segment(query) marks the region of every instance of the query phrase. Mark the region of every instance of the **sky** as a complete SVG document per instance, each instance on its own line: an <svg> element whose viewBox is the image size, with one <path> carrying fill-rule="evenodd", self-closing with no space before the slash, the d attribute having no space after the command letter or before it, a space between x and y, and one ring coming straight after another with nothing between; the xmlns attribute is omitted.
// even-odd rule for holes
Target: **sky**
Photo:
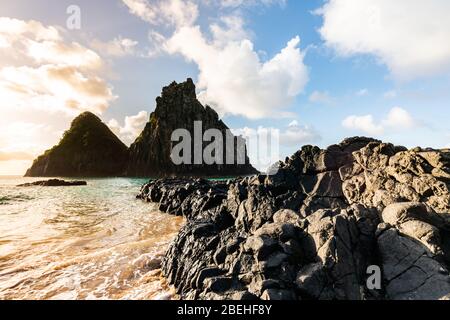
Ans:
<svg viewBox="0 0 450 320"><path fill-rule="evenodd" d="M446 0L198 0L15 0L0 2L0 175L23 175L35 157L56 144L75 116L84 111L94 112L129 146L147 123L162 88L174 81L181 82L189 77L195 80L200 101L215 108L229 127L236 130L259 130L264 127L280 130L280 157L288 156L307 143L324 147L337 143L346 137L358 135L370 136L399 145L441 148L450 147L450 40L450 1Z"/></svg>

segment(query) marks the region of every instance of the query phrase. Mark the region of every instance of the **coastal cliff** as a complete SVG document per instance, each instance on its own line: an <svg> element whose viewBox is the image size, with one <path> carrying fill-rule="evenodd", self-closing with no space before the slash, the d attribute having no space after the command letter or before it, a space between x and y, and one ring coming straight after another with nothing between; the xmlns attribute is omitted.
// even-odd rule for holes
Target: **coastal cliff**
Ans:
<svg viewBox="0 0 450 320"><path fill-rule="evenodd" d="M47 151L36 159L26 173L26 177L53 177L57 176L72 177L97 177L120 176L123 172L128 159L128 149L110 129L95 115L89 112L84 112L74 119L69 130L67 130L58 145Z"/></svg>
<svg viewBox="0 0 450 320"><path fill-rule="evenodd" d="M374 139L355 137L323 150L307 145L284 162L278 164L279 171L273 175L259 175L222 182L202 180L167 179L148 182L137 197L145 201L158 203L159 209L170 214L186 216L187 222L169 248L163 261L163 272L182 299L249 299L282 300L318 299L359 300L387 299L398 300L423 300L450 299L450 150L417 149L410 150ZM372 272L375 277L371 284L369 278Z"/></svg>
<svg viewBox="0 0 450 320"><path fill-rule="evenodd" d="M161 96L156 99L157 105L155 111L151 114L150 119L142 133L130 147L130 157L126 172L127 176L165 177L170 176L206 176L220 177L256 174L257 170L252 167L245 153L245 164L194 164L194 152L192 152L190 164L175 165L171 159L172 146L171 135L176 129L186 129L194 139L194 122L201 121L202 129L201 135L209 129L218 129L224 137L228 128L209 105L204 107L197 99L195 86L191 78L186 81L179 84L175 82L163 89ZM237 153L238 137L234 137L234 150L224 150L224 155L228 152ZM191 144L193 151L194 145L194 140ZM203 142L203 147L207 144Z"/></svg>

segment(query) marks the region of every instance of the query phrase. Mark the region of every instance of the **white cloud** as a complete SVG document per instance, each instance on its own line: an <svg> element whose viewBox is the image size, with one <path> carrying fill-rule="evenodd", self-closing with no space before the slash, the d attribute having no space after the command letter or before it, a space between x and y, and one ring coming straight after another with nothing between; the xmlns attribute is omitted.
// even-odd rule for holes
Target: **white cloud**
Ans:
<svg viewBox="0 0 450 320"><path fill-rule="evenodd" d="M398 79L407 80L417 77L426 76L442 73L447 73L450 69L450 22L447 15L450 11L450 1L446 0L364 0L328 0L326 4L316 12L324 17L324 24L320 29L320 34L328 46L334 49L341 56L351 56L357 54L370 54L375 56L390 69L391 73Z"/></svg>
<svg viewBox="0 0 450 320"><path fill-rule="evenodd" d="M149 55L158 54L162 51L172 54L180 54L187 60L196 64L199 70L198 82L199 98L203 103L208 104L215 108L222 116L227 114L243 116L254 119L268 117L279 117L292 116L286 110L292 103L295 97L302 92L309 79L308 70L304 63L304 52L300 50L300 40L298 36L289 41L284 49L270 59L262 59L259 51L255 50L251 37L251 33L244 28L244 22L239 12L235 11L231 14L223 15L209 26L209 35L205 34L195 22L199 11L198 2L188 1L183 4L188 7L183 7L175 0L167 2L155 1L151 7L146 0L122 0L132 12L151 24L162 26L172 26L172 35L166 38L154 30L150 32L151 41L155 44L150 50ZM243 1L207 1L208 4L217 6L217 11L224 7L233 7L244 5ZM259 4L270 5L281 1L256 1L252 4ZM156 15L157 9L160 15Z"/></svg>
<svg viewBox="0 0 450 320"><path fill-rule="evenodd" d="M214 44L219 47L222 46L226 46L229 42L240 41L243 39L248 39L252 36L250 32L244 28L244 21L242 17L238 15L231 15L229 16L224 16L220 18L220 23L215 23L211 24L210 29L214 40Z"/></svg>
<svg viewBox="0 0 450 320"><path fill-rule="evenodd" d="M305 125L305 126L300 125L297 123L291 123L285 130L281 132L280 137L280 141L282 145L287 146L292 146L298 148L305 144L309 143L313 143L321 140L321 136L313 127Z"/></svg>
<svg viewBox="0 0 450 320"><path fill-rule="evenodd" d="M383 120L382 124L386 127L392 128L393 129L410 129L416 127L418 124L409 113L405 110L399 107L393 107L389 112L386 119Z"/></svg>
<svg viewBox="0 0 450 320"><path fill-rule="evenodd" d="M124 122L124 126L121 126L119 122L115 119L111 119L108 123L108 125L113 132L126 144L129 145L134 142L139 135L142 131L149 120L149 114L145 111L140 111L137 115L131 116L126 116Z"/></svg>
<svg viewBox="0 0 450 320"><path fill-rule="evenodd" d="M38 67L30 67L26 66L18 67L4 67L0 69L0 109L5 111L15 109L29 110L31 108L43 111L52 112L62 111L71 115L75 115L82 111L92 111L97 113L101 113L107 109L109 103L114 97L111 90L103 80L95 76L87 77L76 68L70 66L49 64Z"/></svg>
<svg viewBox="0 0 450 320"><path fill-rule="evenodd" d="M286 0L216 0L221 3L219 4L223 7L228 7L235 8L243 6L247 6L264 5L268 6L270 5L277 4L281 6L283 6L286 4Z"/></svg>
<svg viewBox="0 0 450 320"><path fill-rule="evenodd" d="M247 127L236 129L232 129L233 134L238 136L249 137L259 136L262 139L267 136L273 136L275 139L277 134L278 135L280 146L291 146L300 147L307 143L313 143L321 140L321 135L313 127L306 125L300 125L295 119L285 128L280 129L272 127L265 128L260 126L256 129L251 128Z"/></svg>
<svg viewBox="0 0 450 320"><path fill-rule="evenodd" d="M289 127L295 127L299 125L298 121L296 120L294 120L290 122L288 126Z"/></svg>
<svg viewBox="0 0 450 320"><path fill-rule="evenodd" d="M314 91L309 97L309 101L313 103L326 104L327 104L331 103L333 99L332 98L328 92Z"/></svg>
<svg viewBox="0 0 450 320"><path fill-rule="evenodd" d="M17 109L24 110L37 109L42 111L61 112L72 115L88 110L101 114L115 98L110 87L98 74L102 71L103 61L97 53L75 42L65 42L57 28L52 26L45 26L36 21L25 21L4 17L0 17L0 34L8 47L1 51L0 58L0 111L7 112Z"/></svg>
<svg viewBox="0 0 450 320"><path fill-rule="evenodd" d="M177 0L155 0L150 3L145 0L121 0L128 7L130 12L148 23L155 25L169 25L178 27L188 25L192 25L196 20L198 16L198 7L193 1Z"/></svg>
<svg viewBox="0 0 450 320"><path fill-rule="evenodd" d="M87 70L99 70L102 66L103 63L99 55L93 51L88 49L77 43L67 44L61 41L56 42L54 41L36 41L29 39L23 39L27 51L26 55L31 58L37 63L40 64L46 63L67 65Z"/></svg>
<svg viewBox="0 0 450 320"><path fill-rule="evenodd" d="M136 48L139 42L128 38L124 38L119 36L119 37L115 38L112 40L107 42L103 42L95 39L92 43L93 47L104 55L115 57L122 57L136 54Z"/></svg>
<svg viewBox="0 0 450 320"><path fill-rule="evenodd" d="M283 109L291 104L295 96L301 93L308 80L308 71L303 62L304 53L299 49L300 37L293 38L281 52L268 61L262 62L251 41L247 39L229 42L225 45L219 45L220 41L208 42L201 32L199 26L194 27L184 27L177 31L167 42L167 49L170 54L180 53L187 59L196 63L200 71L198 86L201 91L199 96L202 102L212 105L221 114L241 115L250 118L257 118L279 116L285 116Z"/></svg>
<svg viewBox="0 0 450 320"><path fill-rule="evenodd" d="M375 124L374 120L372 115L359 116L353 115L346 118L342 123L343 126L348 129L360 131L373 135L378 135L384 133L384 128L380 125Z"/></svg>
<svg viewBox="0 0 450 320"><path fill-rule="evenodd" d="M385 97L383 98L389 99L393 99L397 97L397 92L395 90L392 90L385 92L383 96Z"/></svg>
<svg viewBox="0 0 450 320"><path fill-rule="evenodd" d="M353 115L349 116L343 120L342 125L347 129L359 131L372 135L378 136L384 134L387 130L394 131L409 129L412 129L420 125L407 111L399 107L393 107L388 113L384 119L378 123L375 121L373 116L369 114L370 115L359 116Z"/></svg>
<svg viewBox="0 0 450 320"><path fill-rule="evenodd" d="M18 19L14 19L6 17L0 17L0 32L4 38L8 38L11 42L11 38L24 36L29 35L39 41L46 40L50 40L57 41L61 39L59 32L56 27L51 26L47 27L41 23L37 21L32 20L27 22Z"/></svg>
<svg viewBox="0 0 450 320"><path fill-rule="evenodd" d="M356 95L360 97L365 96L367 96L369 94L369 90L366 88L359 90L356 92Z"/></svg>
<svg viewBox="0 0 450 320"><path fill-rule="evenodd" d="M271 165L275 163L281 159L281 147L292 147L299 148L303 145L313 143L322 139L320 135L313 127L299 125L297 121L295 120L290 123L288 127L280 129L272 127L263 127L261 126L256 129L247 127L232 130L234 135L244 137L247 141L248 155L252 164L259 170L265 170Z"/></svg>
<svg viewBox="0 0 450 320"><path fill-rule="evenodd" d="M152 30L151 30L148 35L149 45L146 56L151 58L159 55L163 53L165 49L165 44L167 40L163 35L156 31Z"/></svg>

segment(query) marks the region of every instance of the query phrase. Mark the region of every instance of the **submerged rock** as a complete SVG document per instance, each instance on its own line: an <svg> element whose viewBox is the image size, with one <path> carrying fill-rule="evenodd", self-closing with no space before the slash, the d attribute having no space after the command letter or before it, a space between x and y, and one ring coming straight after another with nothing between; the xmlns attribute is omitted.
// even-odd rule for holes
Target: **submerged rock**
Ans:
<svg viewBox="0 0 450 320"><path fill-rule="evenodd" d="M285 161L278 164L278 171L273 175L262 175L219 182L205 180L169 179L152 181L143 186L138 197L146 201L159 203L160 209L168 213L186 216L188 223L182 229L163 259L162 269L170 283L174 285L183 299L278 299L289 300L312 299L364 300L371 299L450 299L450 221L449 182L444 173L450 172L448 151L414 149L410 150L368 138L355 137L321 151L318 147L306 146ZM372 265L381 268L380 288L367 287L368 271Z"/></svg>
<svg viewBox="0 0 450 320"><path fill-rule="evenodd" d="M17 187L27 187L38 186L46 187L67 186L86 186L88 182L84 181L67 181L56 179L50 179L50 180L31 182L33 183L27 183L18 185Z"/></svg>

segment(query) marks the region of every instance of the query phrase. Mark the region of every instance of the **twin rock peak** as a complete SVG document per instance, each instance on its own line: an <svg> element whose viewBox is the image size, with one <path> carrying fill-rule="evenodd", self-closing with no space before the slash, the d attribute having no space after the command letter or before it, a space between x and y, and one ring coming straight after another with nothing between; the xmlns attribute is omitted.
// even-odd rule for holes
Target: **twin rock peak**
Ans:
<svg viewBox="0 0 450 320"><path fill-rule="evenodd" d="M84 112L74 119L69 130L65 132L59 144L50 149L36 159L26 173L27 177L51 177L55 176L74 177L112 177L117 176L140 177L189 176L212 176L210 177L245 175L257 173L256 169L251 166L247 156L245 165L174 165L170 158L172 145L171 138L172 132L177 129L186 129L193 135L195 121L202 121L203 131L214 128L224 132L229 128L219 118L217 113L208 106L204 107L197 99L195 86L191 78L180 84L175 82L163 88L161 96L156 99L156 107L142 133L129 148L95 115L89 112Z"/></svg>

